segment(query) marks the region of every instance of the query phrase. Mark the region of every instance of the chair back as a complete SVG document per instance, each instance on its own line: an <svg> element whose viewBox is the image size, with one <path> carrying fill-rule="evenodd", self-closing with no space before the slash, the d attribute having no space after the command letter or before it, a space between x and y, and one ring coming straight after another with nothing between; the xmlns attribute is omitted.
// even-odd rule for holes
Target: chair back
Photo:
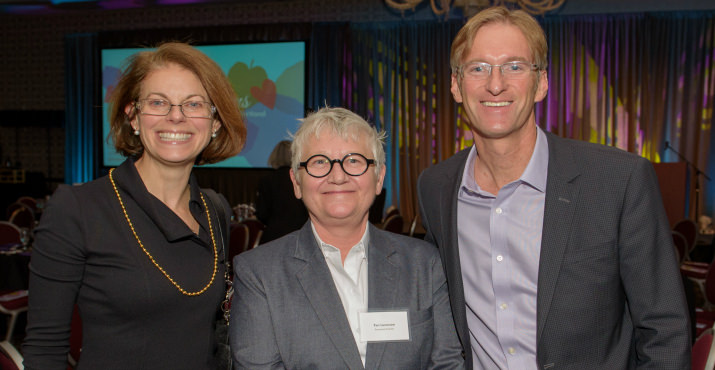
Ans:
<svg viewBox="0 0 715 370"><path fill-rule="evenodd" d="M240 223L233 223L231 226L229 242L229 252L228 254L229 262L232 261L235 256L249 249L249 230L247 225Z"/></svg>
<svg viewBox="0 0 715 370"><path fill-rule="evenodd" d="M0 344L0 369L5 370L24 370L23 359L21 355L14 347L10 342L6 341L2 341Z"/></svg>
<svg viewBox="0 0 715 370"><path fill-rule="evenodd" d="M402 234L403 232L404 220L402 216L398 214L393 214L392 216L388 217L385 221L382 226L383 230Z"/></svg>
<svg viewBox="0 0 715 370"><path fill-rule="evenodd" d="M251 217L244 219L239 223L246 225L249 231L249 236L248 249L251 249L255 247L260 244L260 240L265 226L261 221L256 218Z"/></svg>
<svg viewBox="0 0 715 370"><path fill-rule="evenodd" d="M707 273L705 279L703 286L703 288L706 302L715 302L715 268L713 268L714 265L711 263L708 267Z"/></svg>
<svg viewBox="0 0 715 370"><path fill-rule="evenodd" d="M417 227L418 222L420 217L419 213L416 213L411 222L408 234L411 238L412 237L415 235L415 231Z"/></svg>
<svg viewBox="0 0 715 370"><path fill-rule="evenodd" d="M35 214L30 208L26 207L22 207L15 210L10 217L8 221L14 224L19 227L30 231L34 228L35 224Z"/></svg>
<svg viewBox="0 0 715 370"><path fill-rule="evenodd" d="M694 344L691 351L691 368L694 370L712 370L715 365L715 341L713 341L713 329L709 328L702 334L698 338Z"/></svg>
<svg viewBox="0 0 715 370"><path fill-rule="evenodd" d="M679 221L673 226L672 230L678 232L684 236L687 242L687 256L694 249L696 242L698 233L697 224L693 221L689 219L684 219ZM687 257L683 257L684 260Z"/></svg>
<svg viewBox="0 0 715 370"><path fill-rule="evenodd" d="M678 262L681 263L685 260L689 259L688 256L688 247L686 238L680 233L676 231L672 231L673 242L678 256Z"/></svg>
<svg viewBox="0 0 715 370"><path fill-rule="evenodd" d="M0 221L0 245L13 243L20 244L22 243L22 232L19 227L7 221Z"/></svg>
<svg viewBox="0 0 715 370"><path fill-rule="evenodd" d="M385 216L383 220L383 225L387 220L387 219L394 215L398 214L399 216L400 212L398 207L394 205L390 205L387 209L385 213Z"/></svg>
<svg viewBox="0 0 715 370"><path fill-rule="evenodd" d="M29 196L22 196L15 201L17 202L25 205L29 208L34 212L37 213L38 211L37 199L34 198Z"/></svg>
<svg viewBox="0 0 715 370"><path fill-rule="evenodd" d="M68 355L68 368L74 369L79 361L82 347L82 323L81 316L78 309L77 304L74 307L71 323L69 344L70 344Z"/></svg>
<svg viewBox="0 0 715 370"><path fill-rule="evenodd" d="M16 201L7 206L6 211L5 220L9 220L14 211L21 208L26 208L27 206L23 204Z"/></svg>

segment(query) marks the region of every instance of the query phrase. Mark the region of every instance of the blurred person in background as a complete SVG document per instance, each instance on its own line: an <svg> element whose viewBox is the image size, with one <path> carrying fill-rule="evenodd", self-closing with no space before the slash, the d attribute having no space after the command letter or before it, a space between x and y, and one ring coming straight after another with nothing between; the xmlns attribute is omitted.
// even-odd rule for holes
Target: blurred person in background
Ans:
<svg viewBox="0 0 715 370"><path fill-rule="evenodd" d="M258 187L256 203L256 217L266 226L261 236L261 243L265 243L283 236L302 227L308 219L308 214L302 200L296 198L290 177L291 155L291 140L282 140L275 146L268 159L268 165L274 170L262 178Z"/></svg>

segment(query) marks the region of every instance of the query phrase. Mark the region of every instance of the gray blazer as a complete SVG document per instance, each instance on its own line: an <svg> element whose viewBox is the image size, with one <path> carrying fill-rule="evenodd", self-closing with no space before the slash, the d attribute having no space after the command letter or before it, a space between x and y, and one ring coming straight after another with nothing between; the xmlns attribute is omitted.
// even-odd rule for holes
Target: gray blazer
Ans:
<svg viewBox="0 0 715 370"><path fill-rule="evenodd" d="M537 360L540 369L630 369L635 368L690 369L690 345L687 307L675 255L669 225L666 218L654 170L646 159L614 148L561 138L547 132L549 158L537 297ZM438 245L445 268L456 327L467 358L467 368L471 369L472 361L461 269L470 266L460 266L457 227L457 195L469 149L465 149L443 162L424 171L418 181L420 209L428 240Z"/></svg>
<svg viewBox="0 0 715 370"><path fill-rule="evenodd" d="M369 225L368 264L368 309L372 311L399 309L408 309L411 341L407 342L374 342L368 343L365 368L362 362L343 307L324 257L318 246L308 222L298 231L234 257L235 274L234 281L235 292L231 309L230 342L235 369L448 369L463 369L463 360L451 313L445 277L437 250L431 245L421 240L383 231Z"/></svg>

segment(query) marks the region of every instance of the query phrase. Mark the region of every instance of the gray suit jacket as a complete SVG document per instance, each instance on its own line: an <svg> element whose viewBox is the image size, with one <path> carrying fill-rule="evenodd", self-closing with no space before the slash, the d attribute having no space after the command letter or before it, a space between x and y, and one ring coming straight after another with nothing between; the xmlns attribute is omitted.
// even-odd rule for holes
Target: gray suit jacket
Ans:
<svg viewBox="0 0 715 370"><path fill-rule="evenodd" d="M437 250L431 245L421 240L383 231L370 225L368 249L368 309L372 311L408 309L411 341L407 342L377 342L368 344L364 368L342 304L324 257L315 239L309 221L298 231L234 257L235 274L234 281L235 292L231 308L230 341L235 369L433 369L463 369L460 344L453 323L444 273Z"/></svg>
<svg viewBox="0 0 715 370"><path fill-rule="evenodd" d="M646 159L614 148L561 138L547 133L549 152L548 171L537 294L537 358L540 369L628 369L635 368L690 369L690 348L687 309L668 222L666 218L654 170ZM457 227L457 196L469 150L465 149L439 164L425 170L418 181L420 208L427 239L438 246L446 271L455 323L470 369L472 360L461 270L471 266L460 266Z"/></svg>

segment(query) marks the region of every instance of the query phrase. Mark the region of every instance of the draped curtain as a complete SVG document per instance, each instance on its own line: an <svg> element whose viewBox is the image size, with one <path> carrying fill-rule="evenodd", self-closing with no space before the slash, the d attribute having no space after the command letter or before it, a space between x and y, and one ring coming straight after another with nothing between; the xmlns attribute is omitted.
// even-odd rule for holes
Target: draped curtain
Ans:
<svg viewBox="0 0 715 370"><path fill-rule="evenodd" d="M691 162L692 184L698 180L709 199L699 198L701 214L705 207L710 214L713 209L712 195L715 185L703 176L698 176L697 171L711 172L711 133L713 98L715 82L713 62L715 31L715 12L679 12L673 13L623 14L592 16L547 17L543 21L549 44L549 92L544 102L537 105L537 121L540 126L561 136L613 146L644 156L654 162L676 162L686 160ZM690 217L695 219L694 208L695 197L691 197Z"/></svg>
<svg viewBox="0 0 715 370"><path fill-rule="evenodd" d="M70 184L86 182L94 178L95 170L95 160L99 149L95 145L96 136L95 131L95 100L99 84L96 84L97 72L95 57L97 50L97 38L95 34L75 34L65 37L65 63L66 67L65 82L65 95L66 99L65 120L65 182Z"/></svg>
<svg viewBox="0 0 715 370"><path fill-rule="evenodd" d="M343 105L363 116L377 128L387 133L386 153L387 171L385 185L387 205L396 205L408 223L418 214L415 182L421 170L450 156L455 150L455 135L456 105L449 90L450 73L449 62L450 41L462 25L457 22L439 22L405 23L355 24L351 26L349 47L345 54L344 68Z"/></svg>
<svg viewBox="0 0 715 370"><path fill-rule="evenodd" d="M692 163L691 173L715 174L711 129L715 77L713 63L715 51L715 11L575 16L547 16L539 20L545 28L549 45L549 91L545 100L536 106L537 123L543 128L561 136L613 146L641 155L655 162L677 162L684 158ZM397 205L408 223L417 213L416 180L423 169L473 144L464 114L453 100L450 90L449 52L452 40L464 21L406 21L384 23L332 23L265 25L249 25L187 30L164 30L152 33L157 40L146 40L146 32L118 32L110 35L125 44L140 41L144 43L189 34L195 43L309 39L307 109L314 110L326 105L348 107L388 134L387 145L386 206ZM78 35L67 39L67 137L91 145L91 98L100 96L91 90L101 85L82 75L96 62L96 43L92 44L92 36ZM84 181L91 179L70 177L71 171L92 166L90 152L68 148L66 161L69 182ZM715 184L698 174L702 187L701 210L713 213ZM247 176L243 175L225 183L244 181ZM100 41L109 36L101 34Z"/></svg>

